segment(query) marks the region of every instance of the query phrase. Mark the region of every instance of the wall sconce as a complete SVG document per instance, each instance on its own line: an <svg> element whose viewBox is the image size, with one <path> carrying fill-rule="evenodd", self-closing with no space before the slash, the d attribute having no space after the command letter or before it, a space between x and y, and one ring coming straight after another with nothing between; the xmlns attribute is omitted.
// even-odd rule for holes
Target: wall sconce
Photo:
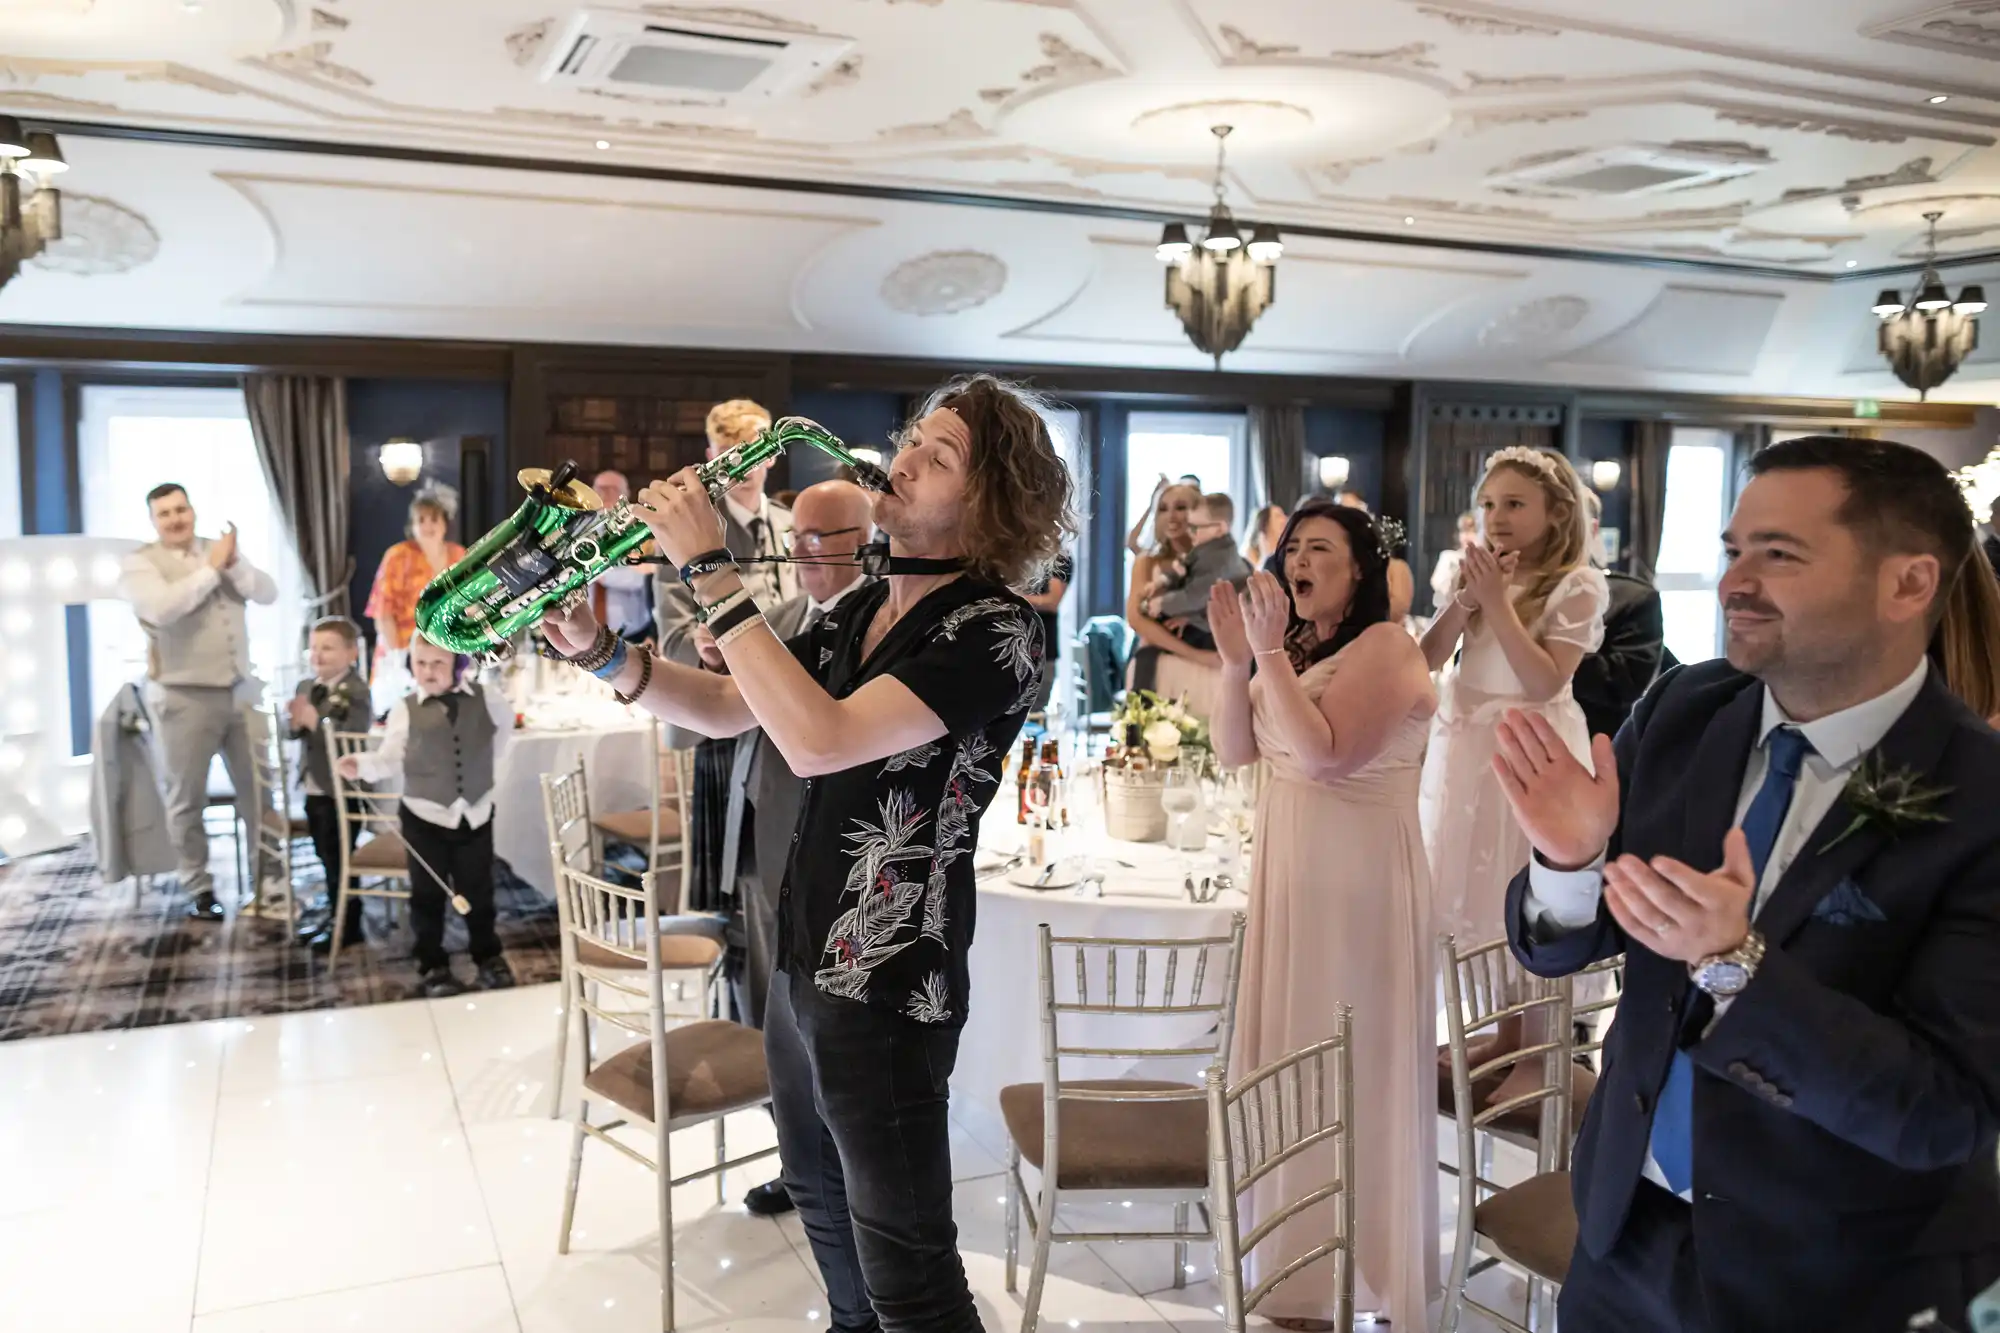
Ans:
<svg viewBox="0 0 2000 1333"><path fill-rule="evenodd" d="M411 484L421 475L424 462L424 451L421 443L407 439L392 439L382 446L380 452L380 465L385 476L391 483L399 486Z"/></svg>
<svg viewBox="0 0 2000 1333"><path fill-rule="evenodd" d="M1351 465L1347 457L1338 455L1321 456L1317 462L1318 476L1321 487L1330 491L1342 486L1349 480Z"/></svg>
<svg viewBox="0 0 2000 1333"><path fill-rule="evenodd" d="M1593 487L1601 493L1608 493L1618 486L1622 473L1622 465L1616 460L1597 460L1592 463L1590 469L1590 480Z"/></svg>

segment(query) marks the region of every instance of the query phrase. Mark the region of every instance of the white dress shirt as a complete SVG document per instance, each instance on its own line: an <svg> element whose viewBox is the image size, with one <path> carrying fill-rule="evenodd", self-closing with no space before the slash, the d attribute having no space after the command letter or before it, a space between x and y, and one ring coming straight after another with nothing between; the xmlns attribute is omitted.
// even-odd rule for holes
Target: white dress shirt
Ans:
<svg viewBox="0 0 2000 1333"><path fill-rule="evenodd" d="M194 612L225 580L246 602L267 605L277 601L278 591L275 580L240 554L221 572L208 563L209 539L196 539L186 548L158 547L165 558L191 570L178 579L168 579L145 553L135 551L122 558L119 594L132 604L142 624L162 627L176 623ZM236 684L241 688L252 680L246 636L239 635L233 651Z"/></svg>
<svg viewBox="0 0 2000 1333"><path fill-rule="evenodd" d="M857 570L854 579L847 585L824 602L820 602L807 594L807 608L800 622L802 626L815 624L850 594L866 582L866 576Z"/></svg>
<svg viewBox="0 0 2000 1333"><path fill-rule="evenodd" d="M623 635L646 624L652 615L649 583L651 576L645 568L626 565L615 565L602 573L595 581L605 592L606 622L615 633Z"/></svg>
<svg viewBox="0 0 2000 1333"><path fill-rule="evenodd" d="M1754 919L1838 799L1850 775L1910 706L1923 686L1930 668L1927 657L1906 679L1882 695L1810 722L1793 723L1766 688L1756 745L1747 762L1734 821L1739 828L1768 772L1767 740L1780 726L1795 726L1811 745L1794 789L1792 800L1755 891L1751 914ZM1525 910L1528 921L1558 934L1587 927L1596 919L1602 891L1603 854L1592 867L1573 872L1557 871L1531 855ZM1646 1178L1672 1193L1649 1149L1644 1170ZM1717 999L1716 1018L1725 1012L1731 1000Z"/></svg>
<svg viewBox="0 0 2000 1333"><path fill-rule="evenodd" d="M382 743L376 750L356 755L359 777L370 782L380 782L400 775L410 730L410 709L413 704L443 694L419 688L389 713ZM406 795L401 803L422 820L446 828L456 828L462 820L470 827L481 827L493 816L493 794L491 789L469 800L463 792L448 806ZM485 703L496 730L493 742L492 762L496 783L506 750L513 736L513 710L503 692L489 687L483 691ZM474 681L462 680L452 689L461 694L474 693Z"/></svg>

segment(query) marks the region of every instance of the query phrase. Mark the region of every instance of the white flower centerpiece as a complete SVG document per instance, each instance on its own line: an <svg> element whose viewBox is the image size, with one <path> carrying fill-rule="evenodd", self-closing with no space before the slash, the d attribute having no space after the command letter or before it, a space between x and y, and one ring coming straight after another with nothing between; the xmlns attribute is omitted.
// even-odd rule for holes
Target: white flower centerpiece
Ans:
<svg viewBox="0 0 2000 1333"><path fill-rule="evenodd" d="M1167 816L1160 799L1168 769L1190 765L1205 775L1214 761L1207 724L1188 713L1182 701L1166 699L1148 689L1127 692L1112 717L1112 736L1121 742L1137 727L1146 765L1103 768L1105 831L1111 838L1138 842L1161 841L1167 834Z"/></svg>

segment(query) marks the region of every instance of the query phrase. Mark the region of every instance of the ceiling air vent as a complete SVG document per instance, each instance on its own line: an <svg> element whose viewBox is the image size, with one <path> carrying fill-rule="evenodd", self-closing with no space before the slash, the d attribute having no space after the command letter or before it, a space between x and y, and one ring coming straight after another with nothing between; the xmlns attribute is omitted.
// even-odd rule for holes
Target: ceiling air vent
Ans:
<svg viewBox="0 0 2000 1333"><path fill-rule="evenodd" d="M1665 145L1630 144L1600 149L1546 153L1518 161L1490 175L1488 185L1504 187L1507 192L1546 197L1596 198L1656 195L1713 184L1751 174L1770 164L1767 152L1754 146L1730 142L1690 142Z"/></svg>
<svg viewBox="0 0 2000 1333"><path fill-rule="evenodd" d="M543 82L560 87L724 105L777 97L804 85L835 65L854 44L852 39L775 26L746 26L677 19L669 20L618 10L593 9L576 12L548 48L550 53L540 75Z"/></svg>

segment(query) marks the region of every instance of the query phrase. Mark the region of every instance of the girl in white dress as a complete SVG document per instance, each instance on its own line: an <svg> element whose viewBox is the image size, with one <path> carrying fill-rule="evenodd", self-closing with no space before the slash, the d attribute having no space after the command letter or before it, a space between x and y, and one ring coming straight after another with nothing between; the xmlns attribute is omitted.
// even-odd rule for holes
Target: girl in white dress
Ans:
<svg viewBox="0 0 2000 1333"><path fill-rule="evenodd" d="M1517 708L1541 713L1583 763L1590 764L1589 730L1569 684L1580 659L1600 646L1609 594L1606 577L1588 563L1588 531L1582 483L1560 453L1519 446L1501 450L1490 459L1476 496L1484 539L1465 545L1453 595L1422 638L1430 668L1444 671L1422 779L1420 807L1433 888L1435 929L1455 933L1462 948L1504 937L1504 898L1509 881L1528 863L1530 848L1492 771L1496 725L1506 711ZM1531 1088L1539 1075L1532 1061L1522 1063L1486 1100L1491 1105ZM1503 1027L1483 1060L1520 1048L1523 1038L1518 1021Z"/></svg>

